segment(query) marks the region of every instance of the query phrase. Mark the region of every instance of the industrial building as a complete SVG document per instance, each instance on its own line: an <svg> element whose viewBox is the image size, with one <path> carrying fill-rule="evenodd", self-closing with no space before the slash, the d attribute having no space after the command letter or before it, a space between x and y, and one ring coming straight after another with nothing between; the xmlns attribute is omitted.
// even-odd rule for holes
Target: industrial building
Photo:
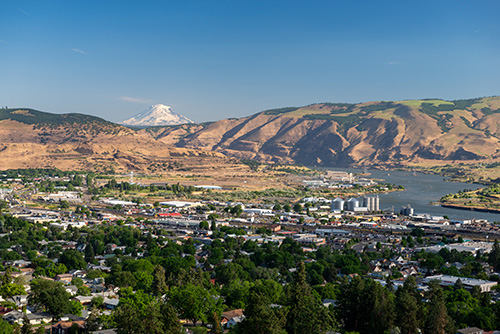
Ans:
<svg viewBox="0 0 500 334"><path fill-rule="evenodd" d="M440 281L440 285L447 286L453 285L460 279L465 289L471 289L477 285L481 290L481 292L489 292L493 286L497 285L497 282L493 281L488 281L484 280L453 276L443 275L437 275L435 276L430 276L426 277L423 281L424 283L428 283L433 280Z"/></svg>

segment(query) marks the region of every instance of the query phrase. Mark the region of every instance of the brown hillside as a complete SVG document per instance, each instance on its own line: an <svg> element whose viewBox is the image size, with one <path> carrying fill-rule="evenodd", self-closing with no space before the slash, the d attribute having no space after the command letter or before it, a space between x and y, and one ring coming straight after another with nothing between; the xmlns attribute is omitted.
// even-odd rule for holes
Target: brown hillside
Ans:
<svg viewBox="0 0 500 334"><path fill-rule="evenodd" d="M174 169L205 171L209 169L233 168L245 168L229 157L267 162L328 166L370 166L393 167L415 164L444 164L456 162L500 161L500 97L453 101L435 100L421 100L351 104L317 104L299 108L286 108L267 111L239 119L227 119L211 123L149 128L137 131L88 115L74 114L56 115L29 109L0 109L0 168L55 167L62 169L113 169L117 171L140 171L159 172Z"/></svg>
<svg viewBox="0 0 500 334"><path fill-rule="evenodd" d="M209 149L242 159L253 159L264 162L297 163L308 165L342 166L353 165L375 165L391 167L417 163L439 164L451 162L495 161L500 158L500 97L454 101L425 100L390 102L373 102L354 105L338 104L320 104L299 108L289 108L264 112L246 118L225 120L184 131L181 139L174 143L177 147ZM165 129L162 135L156 137L161 141L163 136L170 139L175 130Z"/></svg>

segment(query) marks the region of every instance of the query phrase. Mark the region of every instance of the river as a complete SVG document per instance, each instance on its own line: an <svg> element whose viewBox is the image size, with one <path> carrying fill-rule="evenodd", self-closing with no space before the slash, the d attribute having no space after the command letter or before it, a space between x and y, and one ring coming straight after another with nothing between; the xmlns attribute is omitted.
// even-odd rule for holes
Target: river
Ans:
<svg viewBox="0 0 500 334"><path fill-rule="evenodd" d="M384 194L380 194L380 208L385 209L393 207L396 212L399 212L400 208L409 204L414 208L416 214L428 214L442 216L446 215L451 219L486 219L491 222L500 221L500 214L446 208L432 205L429 203L437 201L443 196L450 193L454 193L464 189L477 189L483 187L482 185L447 181L441 176L428 174L407 172L408 171L394 171L366 170L370 178L379 179L392 184L405 186L405 191L400 191ZM363 173L364 170L359 169L329 168L332 170L338 170L356 173Z"/></svg>

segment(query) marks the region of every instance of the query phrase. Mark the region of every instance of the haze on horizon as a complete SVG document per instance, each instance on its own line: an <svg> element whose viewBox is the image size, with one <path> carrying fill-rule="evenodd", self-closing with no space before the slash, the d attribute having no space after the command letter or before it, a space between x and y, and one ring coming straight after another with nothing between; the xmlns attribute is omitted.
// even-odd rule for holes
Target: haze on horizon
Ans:
<svg viewBox="0 0 500 334"><path fill-rule="evenodd" d="M0 106L32 108L55 113L77 112L94 115L117 122L143 111L150 104L167 104L179 113L198 122L246 116L265 109L304 105L320 102L353 102L431 98L456 99L500 95L500 27L497 16L500 6L499 1L324 1L107 1L22 1L3 1L0 8Z"/></svg>

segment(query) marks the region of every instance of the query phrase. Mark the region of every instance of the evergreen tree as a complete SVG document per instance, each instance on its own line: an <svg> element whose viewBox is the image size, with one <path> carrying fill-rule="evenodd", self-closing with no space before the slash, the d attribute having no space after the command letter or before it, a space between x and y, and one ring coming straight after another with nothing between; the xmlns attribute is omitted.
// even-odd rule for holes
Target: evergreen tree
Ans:
<svg viewBox="0 0 500 334"><path fill-rule="evenodd" d="M176 309L168 302L164 302L161 306L160 310L161 312L161 319L163 323L163 326L165 333L171 333L173 334L181 332L182 326L179 320Z"/></svg>
<svg viewBox="0 0 500 334"><path fill-rule="evenodd" d="M85 253L85 258L84 258L87 263L90 263L94 261L95 255L93 247L91 243L88 243L85 248L84 255Z"/></svg>
<svg viewBox="0 0 500 334"><path fill-rule="evenodd" d="M495 240L491 251L489 255L488 261L490 265L491 265L494 267L495 271L500 271L500 246L498 240Z"/></svg>
<svg viewBox="0 0 500 334"><path fill-rule="evenodd" d="M340 316L344 324L345 329L349 331L358 331L365 315L362 312L361 307L364 301L362 299L365 281L358 277L354 277L351 282L344 282L340 288L340 294L338 298L339 306Z"/></svg>
<svg viewBox="0 0 500 334"><path fill-rule="evenodd" d="M312 294L312 290L306 279L305 265L302 261L298 266L294 281L288 287L286 297L289 310L287 316L286 329L289 334L295 334L310 333L308 334L322 333L326 330L333 329L333 325L334 321L331 315L318 299Z"/></svg>
<svg viewBox="0 0 500 334"><path fill-rule="evenodd" d="M403 286L396 291L396 308L397 324L400 329L402 334L418 334L418 324L419 304L417 299L416 284L414 279L411 275L405 282Z"/></svg>
<svg viewBox="0 0 500 334"><path fill-rule="evenodd" d="M282 307L272 307L269 296L263 286L255 286L250 289L248 301L248 304L244 312L245 318L239 326L243 334L287 334L284 328L286 321L286 308Z"/></svg>
<svg viewBox="0 0 500 334"><path fill-rule="evenodd" d="M429 301L428 306L429 304L428 312L425 324L425 334L445 334L447 326L450 320L448 316L447 311L445 304L445 300L443 292L437 281L431 281L429 285L429 289L428 296Z"/></svg>
<svg viewBox="0 0 500 334"><path fill-rule="evenodd" d="M392 297L388 290L383 288L380 284L370 279L363 279L356 276L351 282L342 284L340 294L338 299L340 314L345 325L345 329L365 333L383 334L393 326L394 316L394 307Z"/></svg>

